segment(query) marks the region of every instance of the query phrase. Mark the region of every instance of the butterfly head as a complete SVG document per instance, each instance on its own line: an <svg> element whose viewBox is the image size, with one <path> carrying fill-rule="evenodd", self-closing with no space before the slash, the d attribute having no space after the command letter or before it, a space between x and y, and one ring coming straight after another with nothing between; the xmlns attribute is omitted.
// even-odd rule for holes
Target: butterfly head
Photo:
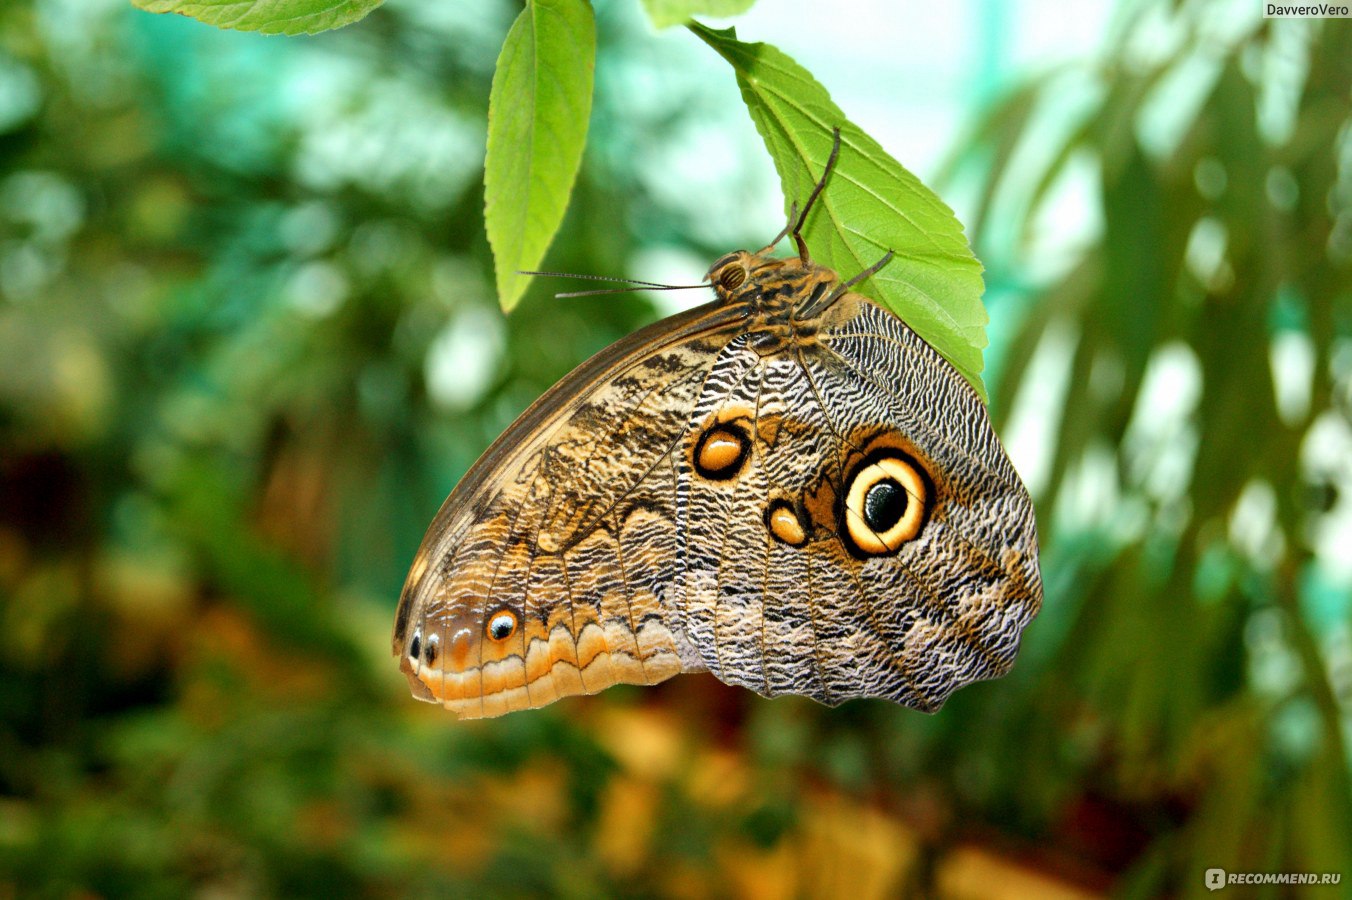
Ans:
<svg viewBox="0 0 1352 900"><path fill-rule="evenodd" d="M840 283L834 271L793 256L784 258L770 256L767 249L757 252L739 250L724 255L711 266L706 277L721 302L727 305L745 305L749 312L763 314L769 317L793 312L795 308L809 305L816 299L829 293Z"/></svg>

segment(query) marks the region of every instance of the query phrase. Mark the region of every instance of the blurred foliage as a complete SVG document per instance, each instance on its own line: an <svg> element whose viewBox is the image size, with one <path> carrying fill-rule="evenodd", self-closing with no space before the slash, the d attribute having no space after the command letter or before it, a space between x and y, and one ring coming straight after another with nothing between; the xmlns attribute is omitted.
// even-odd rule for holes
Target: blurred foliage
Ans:
<svg viewBox="0 0 1352 900"><path fill-rule="evenodd" d="M384 0L252 0L244 4L233 0L130 0L138 7L154 13L174 13L187 16L219 27L272 34L312 34L346 25L363 18Z"/></svg>
<svg viewBox="0 0 1352 900"><path fill-rule="evenodd" d="M755 0L639 0L655 28L667 28L690 21L695 16L702 16L720 18L729 18L745 12L754 4Z"/></svg>
<svg viewBox="0 0 1352 900"><path fill-rule="evenodd" d="M1012 279L996 260L1035 242L1056 187L1086 173L1102 209L1096 235L1065 251L1057 273L1028 297L1005 351L995 390L997 427L1008 433L1015 394L1049 437L1048 467L1035 489L1050 610L1001 705L1026 740L997 732L991 739L1015 753L992 772L994 791L1034 824L1049 814L1112 815L1141 852L1122 887L1125 894L1202 893L1200 873L1212 865L1240 871L1345 871L1352 858L1352 795L1347 741L1352 734L1352 598L1348 590L1352 503L1352 21L1236 20L1232 10L1195 2L1136 5L1124 16L1113 53L1092 71L1056 71L1016 92L993 111L960 158L979 172L982 188L975 233L996 281ZM972 766L984 763L990 748L956 743L953 749Z"/></svg>
<svg viewBox="0 0 1352 900"><path fill-rule="evenodd" d="M506 321L496 312L479 182L489 77L516 4L395 4L321 40L271 41L131 11L118 0L16 0L0 15L0 895L653 895L1045 896L1201 894L1203 868L1351 872L1348 752L1351 665L1345 547L1331 545L1352 504L1349 125L1352 36L1348 22L1255 22L1227 30L1199 5L1152 4L1124 18L1116 50L1093 71L1056 72L1008 97L959 156L954 178L986 197L973 231L993 277L992 404L1002 429L1046 432L1046 471L1029 471L1042 517L1047 603L1010 678L965 689L933 718L874 701L829 710L793 698L769 702L696 675L471 724L412 700L388 653L393 600L422 531L459 474L515 414L571 366L653 315L641 297L552 302L537 287ZM589 149L551 267L623 275L628 259L656 245L716 256L646 183L636 161L707 115L707 99L669 72L640 114L623 87L641 31L628 4L598 4L598 87ZM1079 174L1089 178L1102 218L1050 271L1020 278L1056 194Z"/></svg>

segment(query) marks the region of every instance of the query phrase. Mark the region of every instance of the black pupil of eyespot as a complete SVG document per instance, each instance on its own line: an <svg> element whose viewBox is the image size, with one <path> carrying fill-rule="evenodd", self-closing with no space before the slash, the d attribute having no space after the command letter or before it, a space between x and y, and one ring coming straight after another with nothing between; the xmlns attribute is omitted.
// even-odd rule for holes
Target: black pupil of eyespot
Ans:
<svg viewBox="0 0 1352 900"><path fill-rule="evenodd" d="M507 637L512 632L512 623L504 617L496 620L491 625L493 637L499 639Z"/></svg>
<svg viewBox="0 0 1352 900"><path fill-rule="evenodd" d="M880 481L869 488L864 499L864 520L868 527L876 533L885 532L895 526L905 513L908 504L906 492L897 481L889 478Z"/></svg>
<svg viewBox="0 0 1352 900"><path fill-rule="evenodd" d="M419 635L415 634L412 639L409 650L410 657L416 659L420 654L421 643Z"/></svg>

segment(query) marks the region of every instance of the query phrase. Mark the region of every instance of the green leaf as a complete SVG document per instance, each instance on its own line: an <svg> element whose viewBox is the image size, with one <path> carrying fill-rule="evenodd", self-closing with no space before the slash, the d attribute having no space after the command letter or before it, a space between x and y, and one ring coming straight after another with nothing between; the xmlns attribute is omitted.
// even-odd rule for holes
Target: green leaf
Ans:
<svg viewBox="0 0 1352 900"><path fill-rule="evenodd" d="M744 100L781 177L787 204L805 201L823 171L832 146L834 127L841 130L841 152L835 169L803 231L814 259L847 279L875 264L889 249L896 254L889 264L857 289L895 313L951 363L986 399L980 376L988 317L982 302L982 271L952 210L844 115L807 71L772 45L737 41L734 29L718 31L693 23L689 27L732 65Z"/></svg>
<svg viewBox="0 0 1352 900"><path fill-rule="evenodd" d="M654 26L659 29L685 23L697 15L724 18L740 15L750 9L756 0L642 0L642 4Z"/></svg>
<svg viewBox="0 0 1352 900"><path fill-rule="evenodd" d="M485 213L487 234L494 255L499 301L505 311L515 307L530 280L517 270L537 268L563 218L583 153L591 108L595 47L595 26L592 10L586 0L530 0L510 30L498 60L490 95L485 181Z"/></svg>
<svg viewBox="0 0 1352 900"><path fill-rule="evenodd" d="M381 4L384 0L131 0L135 6L153 13L178 13L221 28L274 34L311 34L344 26L361 19Z"/></svg>

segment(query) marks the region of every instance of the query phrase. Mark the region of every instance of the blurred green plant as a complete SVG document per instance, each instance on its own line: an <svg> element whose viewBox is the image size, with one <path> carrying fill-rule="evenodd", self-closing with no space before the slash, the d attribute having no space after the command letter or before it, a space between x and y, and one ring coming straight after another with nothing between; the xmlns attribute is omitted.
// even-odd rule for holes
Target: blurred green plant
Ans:
<svg viewBox="0 0 1352 900"><path fill-rule="evenodd" d="M385 0L243 0L131 0L134 5L149 12L182 14L217 27L270 34L313 34L341 27L361 20Z"/></svg>
<svg viewBox="0 0 1352 900"><path fill-rule="evenodd" d="M869 268L890 251L896 254L888 266L859 286L860 291L895 312L953 364L985 400L981 376L987 316L981 301L981 270L951 209L845 116L811 74L770 44L738 42L734 30L716 31L692 22L690 28L734 68L743 99L782 178L786 212L806 199L825 167L837 128L843 135L844 150L835 176L826 185L817 215L806 223L802 233L816 258L848 278ZM586 140L596 48L592 10L588 0L526 0L499 54L490 101L485 176L485 225L494 256L499 303L508 312L517 304L562 223ZM177 11L217 25L302 31L341 25L360 17L357 13L336 19L332 0L302 0L248 5L243 16L222 17L241 4L137 0L151 12ZM750 1L644 3L657 28L688 20L695 14L734 14L750 7Z"/></svg>
<svg viewBox="0 0 1352 900"><path fill-rule="evenodd" d="M1348 23L1232 21L1191 3L1132 6L1102 64L1051 74L999 104L957 159L951 185L986 198L973 222L992 289L991 407L1006 436L1045 431L1046 467L1027 470L1042 516L1047 602L1010 677L964 689L935 717L867 701L830 710L792 699L767 702L699 676L563 702L527 715L464 725L412 699L387 654L393 600L425 523L471 460L525 406L573 365L655 315L642 297L521 305L501 318L479 180L490 77L519 4L392 4L322 41L274 41L136 13L123 4L25 0L0 5L0 895L736 895L971 896L972 886L1035 894L1028 882L1131 896L1200 895L1203 868L1348 872L1348 603L1336 523L1349 515L1349 51ZM667 197L648 189L635 160L708 126L711 98L688 86L639 116L622 87L631 55L660 66L627 2L600 7L591 141L550 262L576 272L616 272L654 245L714 259ZM1028 273L1060 195L1080 189L1102 210L1053 270Z"/></svg>
<svg viewBox="0 0 1352 900"><path fill-rule="evenodd" d="M1048 467L1035 486L1049 600L1066 618L1038 631L1020 665L1018 693L1001 695L992 732L947 734L933 749L959 766L979 766L993 744L1012 754L981 788L1025 811L1057 809L1093 784L1083 816L1113 815L1131 822L1141 854L1123 888L1125 895L1201 894L1204 869L1343 872L1352 856L1352 787L1347 737L1352 731L1348 630L1352 600L1331 569L1346 562L1346 547L1324 537L1349 511L1348 439L1333 451L1352 414L1352 24L1345 20L1235 20L1209 3L1138 3L1123 16L1110 55L1092 70L1051 71L999 103L965 147L950 177L975 174L980 197L973 231L997 285L1010 285L1059 188L1088 183L1102 214L1043 286L1018 288L1030 298L1002 353L993 387L996 427L1006 432L1027 409L1049 437Z"/></svg>
<svg viewBox="0 0 1352 900"><path fill-rule="evenodd" d="M719 18L725 18L738 15L750 9L756 0L640 0L651 22L657 29L666 28L686 23L696 16L705 16Z"/></svg>
<svg viewBox="0 0 1352 900"><path fill-rule="evenodd" d="M515 11L504 4L481 9L471 22L392 11L324 46L266 41L109 6L28 1L0 6L0 75L31 88L36 102L9 109L0 136L0 547L0 893L167 895L213 890L246 895L528 891L611 878L571 862L590 833L611 761L582 727L552 714L490 732L468 729L449 739L445 716L411 701L388 660L389 616L410 555L441 498L494 433L579 359L631 331L653 312L641 298L525 305L504 324L496 309L477 180L496 34L478 27L494 8L505 29ZM611 271L635 252L633 216L662 216L625 165L582 171L573 222L554 250L564 267ZM617 125L597 145L629 160L635 132ZM680 114L644 125L646 141L682 127ZM504 803L521 784L536 806L519 816ZM619 98L603 84L596 106L609 117ZM312 65L326 73L326 91L302 71Z"/></svg>

